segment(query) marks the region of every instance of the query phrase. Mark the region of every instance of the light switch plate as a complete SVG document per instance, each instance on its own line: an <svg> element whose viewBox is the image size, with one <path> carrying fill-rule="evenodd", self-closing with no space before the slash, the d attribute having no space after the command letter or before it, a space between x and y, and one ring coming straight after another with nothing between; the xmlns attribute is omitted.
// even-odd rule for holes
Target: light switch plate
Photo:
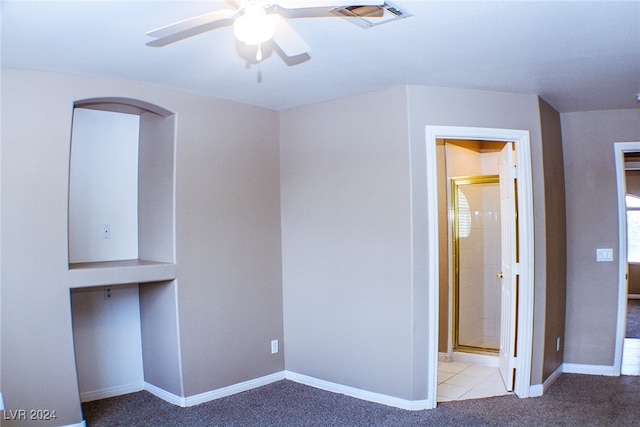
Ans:
<svg viewBox="0 0 640 427"><path fill-rule="evenodd" d="M596 249L596 261L601 262L612 262L613 260L613 249L611 248L600 248Z"/></svg>

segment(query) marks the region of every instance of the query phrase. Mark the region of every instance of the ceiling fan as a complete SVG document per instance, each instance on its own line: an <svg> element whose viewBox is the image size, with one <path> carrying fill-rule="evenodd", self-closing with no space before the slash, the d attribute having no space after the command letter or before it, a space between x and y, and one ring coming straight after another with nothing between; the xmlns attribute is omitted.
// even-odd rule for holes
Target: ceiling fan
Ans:
<svg viewBox="0 0 640 427"><path fill-rule="evenodd" d="M256 61L262 61L262 44L272 39L287 57L293 57L307 53L310 49L309 45L303 39L289 24L282 14L278 13L281 8L287 10L287 17L299 17L332 16L326 12L326 8L336 8L340 7L355 8L379 6L384 5L384 0L355 0L359 3L355 7L351 1L339 0L234 0L236 8L218 10L170 24L150 31L146 35L156 38L146 44L150 46L160 47L225 26L233 25L235 37L240 41L249 46L257 46ZM368 12L373 16L378 13L382 14L382 9L376 8Z"/></svg>

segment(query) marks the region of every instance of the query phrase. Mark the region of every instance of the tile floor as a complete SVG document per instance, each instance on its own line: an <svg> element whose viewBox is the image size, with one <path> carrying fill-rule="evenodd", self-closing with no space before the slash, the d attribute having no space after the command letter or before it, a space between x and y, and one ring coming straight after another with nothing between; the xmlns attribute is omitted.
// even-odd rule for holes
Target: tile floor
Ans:
<svg viewBox="0 0 640 427"><path fill-rule="evenodd" d="M438 376L437 399L438 402L469 399L474 399L508 394L497 367L475 365L471 363L458 361L447 362L441 361L438 364Z"/></svg>

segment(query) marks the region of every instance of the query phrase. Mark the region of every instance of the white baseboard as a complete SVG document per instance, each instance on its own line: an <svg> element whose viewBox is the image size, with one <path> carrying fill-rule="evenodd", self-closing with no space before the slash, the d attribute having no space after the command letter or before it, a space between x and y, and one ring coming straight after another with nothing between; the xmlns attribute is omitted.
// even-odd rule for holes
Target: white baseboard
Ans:
<svg viewBox="0 0 640 427"><path fill-rule="evenodd" d="M152 384L145 381L144 385L144 389L150 393L169 403L182 407L186 407L186 398L176 395Z"/></svg>
<svg viewBox="0 0 640 427"><path fill-rule="evenodd" d="M543 395L549 388L561 375L564 371L561 363L556 370L541 384L531 385L530 388L529 397L538 397Z"/></svg>
<svg viewBox="0 0 640 427"><path fill-rule="evenodd" d="M269 375L210 391L187 397L181 397L147 382L136 386L114 388L83 394L84 397L102 396L111 397L136 391L145 390L165 401L180 407L189 407L263 386L278 381L286 379L303 384L335 393L342 394L356 398L407 410L421 410L434 408L435 404L430 399L420 400L408 400L326 381L289 371L281 371ZM99 399L104 397L95 397Z"/></svg>
<svg viewBox="0 0 640 427"><path fill-rule="evenodd" d="M130 393L140 391L144 389L144 382L135 383L122 386L112 387L99 390L84 392L80 393L80 398L81 402L88 402L112 397Z"/></svg>
<svg viewBox="0 0 640 427"><path fill-rule="evenodd" d="M628 299L640 299L640 294L629 294L627 295Z"/></svg>
<svg viewBox="0 0 640 427"><path fill-rule="evenodd" d="M614 370L614 367L609 365L597 365L583 364L563 363L562 368L562 372L567 373L572 373L594 375L613 376L617 376Z"/></svg>
<svg viewBox="0 0 640 427"><path fill-rule="evenodd" d="M84 419L82 422L75 424L67 425L62 427L87 427L86 422Z"/></svg>
<svg viewBox="0 0 640 427"><path fill-rule="evenodd" d="M144 389L158 397L172 404L183 407L189 407L235 394L246 391L272 383L286 378L283 370L272 374L232 385L187 397L181 397L174 394L149 383L144 383Z"/></svg>
<svg viewBox="0 0 640 427"><path fill-rule="evenodd" d="M284 370L276 373L250 380L240 383L203 393L192 396L186 398L186 406L192 406L231 395L246 391L285 379Z"/></svg>
<svg viewBox="0 0 640 427"><path fill-rule="evenodd" d="M421 410L434 408L435 404L429 400L412 401L356 388L326 381L305 375L289 371L285 371L285 378L289 380L313 387L339 394L341 394L368 401L407 410Z"/></svg>
<svg viewBox="0 0 640 427"><path fill-rule="evenodd" d="M544 388L543 384L536 384L534 385L530 385L529 394L528 398L529 397L538 397L543 395L544 393Z"/></svg>

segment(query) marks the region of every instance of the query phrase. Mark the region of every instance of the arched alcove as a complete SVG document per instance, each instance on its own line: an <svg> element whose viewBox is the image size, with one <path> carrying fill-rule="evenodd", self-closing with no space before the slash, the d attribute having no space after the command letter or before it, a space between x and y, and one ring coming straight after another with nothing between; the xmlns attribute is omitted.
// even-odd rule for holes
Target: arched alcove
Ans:
<svg viewBox="0 0 640 427"><path fill-rule="evenodd" d="M151 386L180 395L175 268L174 171L175 122L173 112L143 101L125 98L94 98L75 102L70 153L68 228L69 278L77 372L81 400L85 401L127 393Z"/></svg>

